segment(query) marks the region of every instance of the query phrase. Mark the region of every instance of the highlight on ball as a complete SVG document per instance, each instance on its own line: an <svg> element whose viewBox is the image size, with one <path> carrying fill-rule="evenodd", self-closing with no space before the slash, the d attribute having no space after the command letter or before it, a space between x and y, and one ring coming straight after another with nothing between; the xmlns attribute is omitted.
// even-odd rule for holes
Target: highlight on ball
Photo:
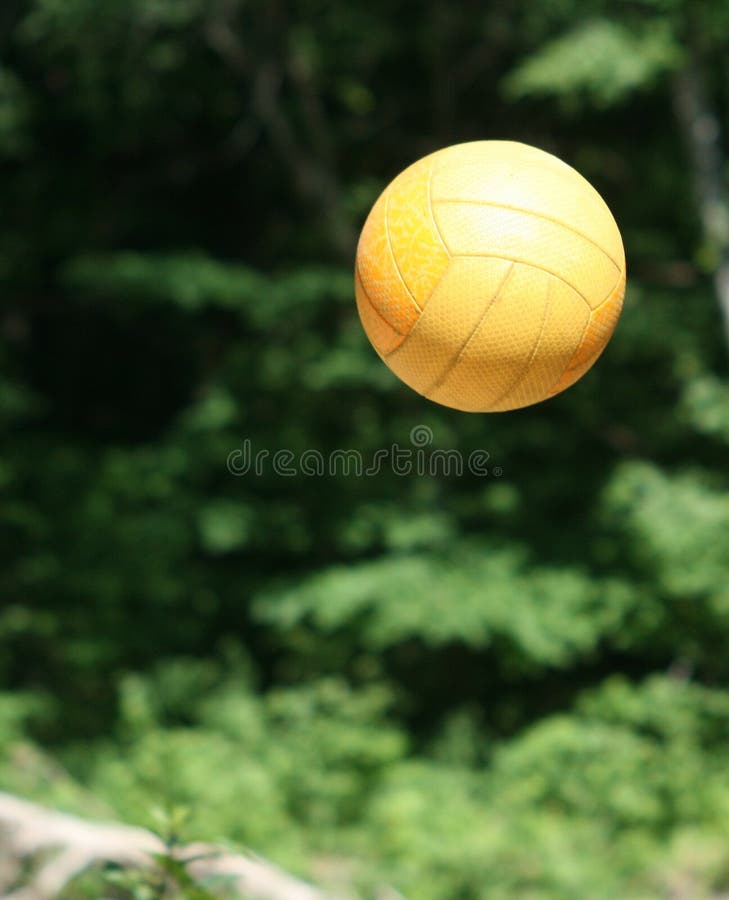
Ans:
<svg viewBox="0 0 729 900"><path fill-rule="evenodd" d="M451 146L422 158L399 174L377 199L362 230L356 255L355 290L360 319L373 347L393 372L418 393L443 405L470 412L504 411L527 406L554 396L576 382L596 361L614 331L623 303L626 273L624 250L618 227L602 197L577 171L553 155L525 144L506 141L480 141Z"/></svg>

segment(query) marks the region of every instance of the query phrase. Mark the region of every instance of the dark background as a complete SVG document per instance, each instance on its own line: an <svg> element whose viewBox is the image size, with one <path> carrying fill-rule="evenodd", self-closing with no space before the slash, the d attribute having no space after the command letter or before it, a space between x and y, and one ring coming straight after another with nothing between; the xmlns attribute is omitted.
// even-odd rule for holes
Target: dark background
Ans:
<svg viewBox="0 0 729 900"><path fill-rule="evenodd" d="M248 846L303 875L374 898L383 883L419 900L490 898L697 898L729 891L729 517L727 343L721 300L729 311L725 140L729 11L725 3L655 0L534 3L188 0L4 0L0 22L0 786L54 806L154 826L185 809L188 836ZM480 417L437 407L402 386L371 350L356 315L351 272L357 234L376 195L406 164L448 143L493 138L530 142L569 161L599 189L622 228L628 262L628 294L617 332L597 367L563 396L515 413ZM248 439L254 451L357 449L369 460L378 448L406 445L418 424L433 429L432 449L487 450L501 477L350 476L232 475L225 460Z"/></svg>

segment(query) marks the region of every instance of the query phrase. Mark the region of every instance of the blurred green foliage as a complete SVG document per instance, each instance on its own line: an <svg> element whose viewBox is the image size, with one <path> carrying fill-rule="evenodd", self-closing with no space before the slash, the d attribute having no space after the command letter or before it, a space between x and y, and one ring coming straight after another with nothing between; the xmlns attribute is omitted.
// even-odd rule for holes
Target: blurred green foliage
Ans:
<svg viewBox="0 0 729 900"><path fill-rule="evenodd" d="M726 108L727 5L670 0L522 3L246 2L241 0L8 0L0 10L0 337L0 759L0 786L75 811L157 826L157 813L186 807L190 837L249 846L304 875L372 897L385 884L419 900L706 897L729 889L729 502L729 394L724 346L685 154L672 117L672 78L694 46L719 112ZM406 164L441 145L479 138L520 139L549 149L579 168L606 197L625 235L629 269L627 305L614 340L593 372L566 394L536 407L502 416L469 416L431 405L399 384L367 345L354 309L350 264L357 231L378 191ZM408 437L418 423L433 429L433 449L487 450L502 476L399 476L385 467L376 477L231 474L225 461L249 439L255 451L358 449L366 459Z"/></svg>

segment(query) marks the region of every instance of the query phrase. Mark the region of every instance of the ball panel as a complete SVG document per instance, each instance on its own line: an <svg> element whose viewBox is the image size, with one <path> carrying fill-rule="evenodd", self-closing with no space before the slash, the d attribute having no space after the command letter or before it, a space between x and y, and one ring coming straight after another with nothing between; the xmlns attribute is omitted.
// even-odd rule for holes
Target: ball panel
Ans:
<svg viewBox="0 0 729 900"><path fill-rule="evenodd" d="M357 264L363 288L372 305L382 317L393 329L401 334L407 334L417 319L420 312L419 308L408 291L399 273L389 244L386 222L387 198L388 188L378 199L372 209L361 234L357 250Z"/></svg>
<svg viewBox="0 0 729 900"><path fill-rule="evenodd" d="M448 248L453 255L480 255L497 256L541 268L562 279L582 295L588 305L595 309L602 302L614 286L618 270L610 258L592 243L576 233L549 220L511 209L477 203L437 201L433 203L435 217Z"/></svg>
<svg viewBox="0 0 729 900"><path fill-rule="evenodd" d="M582 377L595 363L603 351L614 331L622 309L626 280L623 272L609 297L602 305L592 312L583 336L574 354L562 376L551 390L548 396L552 396L565 390Z"/></svg>
<svg viewBox="0 0 729 900"><path fill-rule="evenodd" d="M430 399L443 404L469 410L485 409L506 393L521 379L539 342L548 302L547 277L543 272L513 263L508 276L492 303L487 308L451 366L438 383L426 394Z"/></svg>
<svg viewBox="0 0 729 900"><path fill-rule="evenodd" d="M396 348L404 339L405 335L400 334L391 327L380 314L371 302L364 289L360 276L358 266L355 266L355 295L358 312L364 329L370 341L378 354L382 357Z"/></svg>
<svg viewBox="0 0 729 900"><path fill-rule="evenodd" d="M388 192L387 203L387 222L390 244L395 261L404 283L418 305L422 309L437 284L447 269L450 259L438 232L432 215L429 198L429 184L432 158L426 157L408 168L396 178Z"/></svg>
<svg viewBox="0 0 729 900"><path fill-rule="evenodd" d="M516 141L494 140L476 140L448 146L431 154L434 160L434 174L438 175L449 167L462 169L471 165L502 164L508 161L514 164L518 169L525 165L536 164L546 170L550 168L557 171L574 171L570 166L554 155L531 145Z"/></svg>
<svg viewBox="0 0 729 900"><path fill-rule="evenodd" d="M446 200L473 200L520 209L553 220L579 232L610 256L619 268L624 268L624 253L619 231L613 217L603 199L587 180L565 163L544 151L515 142L486 141L457 145L434 154L431 194L434 202Z"/></svg>
<svg viewBox="0 0 729 900"><path fill-rule="evenodd" d="M397 349L386 357L387 365L407 384L421 394L429 392L454 362L500 289L512 266L509 261L462 257L452 261L417 322L407 337Z"/></svg>
<svg viewBox="0 0 729 900"><path fill-rule="evenodd" d="M549 303L539 343L522 378L516 382L509 392L490 404L487 411L505 411L519 408L539 402L550 396L550 392L570 362L574 349L580 342L590 317L590 312L581 298L568 286L560 280L545 274L549 282Z"/></svg>
<svg viewBox="0 0 729 900"><path fill-rule="evenodd" d="M427 396L440 403L467 411L494 411L516 408L524 396L530 398L525 402L536 402L544 398L567 363L588 319L589 311L582 300L562 282L538 269L516 264L497 301L493 303L443 383Z"/></svg>

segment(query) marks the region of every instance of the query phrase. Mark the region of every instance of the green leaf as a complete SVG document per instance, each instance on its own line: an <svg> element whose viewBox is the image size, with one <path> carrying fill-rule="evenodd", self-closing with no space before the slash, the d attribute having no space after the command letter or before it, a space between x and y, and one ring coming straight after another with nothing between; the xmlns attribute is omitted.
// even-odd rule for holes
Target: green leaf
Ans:
<svg viewBox="0 0 729 900"><path fill-rule="evenodd" d="M553 96L577 104L593 104L599 107L607 107L621 102L634 92L651 84L661 75L677 66L681 58L680 48L667 25L658 19L638 28L631 28L614 20L596 19L580 25L546 44L520 64L505 78L503 84L506 95L513 99L531 96Z"/></svg>

